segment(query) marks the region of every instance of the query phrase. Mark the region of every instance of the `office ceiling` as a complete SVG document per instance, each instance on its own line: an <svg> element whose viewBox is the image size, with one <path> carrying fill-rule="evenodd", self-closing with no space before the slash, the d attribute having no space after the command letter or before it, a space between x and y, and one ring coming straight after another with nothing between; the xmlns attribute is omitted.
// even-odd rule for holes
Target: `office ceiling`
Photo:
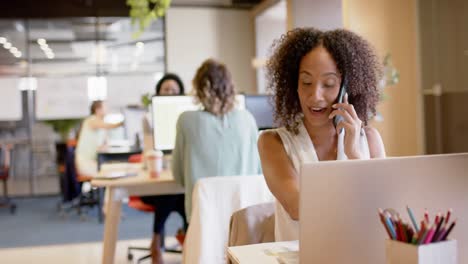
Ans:
<svg viewBox="0 0 468 264"><path fill-rule="evenodd" d="M47 18L70 17L85 17L100 16L104 17L115 16L128 16L128 7L125 0L37 0L14 0L9 1L2 1L0 11L0 18ZM243 8L247 9L251 8L263 0L172 0L171 6L204 6L226 8Z"/></svg>
<svg viewBox="0 0 468 264"><path fill-rule="evenodd" d="M0 43L0 75L29 75L26 71L30 70L32 75L44 75L55 74L59 75L76 74L92 74L98 71L102 73L136 72L164 71L164 28L161 20L155 23L137 40L131 39L133 29L127 16L129 11L125 0L17 0L13 1L3 1L0 5L0 37L6 38L16 50L16 54L10 49L2 47L4 43ZM171 6L230 8L250 9L262 0L172 0ZM53 54L53 59L37 44L38 39L45 39ZM136 46L137 42L141 42L145 45Z"/></svg>
<svg viewBox="0 0 468 264"><path fill-rule="evenodd" d="M20 52L20 56L16 56L10 47L8 49L0 44L0 75L25 75L26 66L31 62L30 66L31 73L36 76L47 75L67 75L72 74L77 75L95 74L96 72L117 74L122 73L164 71L164 35L163 22L158 20L136 40L132 38L133 29L129 18L108 18L31 19L26 22L22 20L0 20L0 37L4 38L15 50ZM41 38L48 45L39 45Z"/></svg>

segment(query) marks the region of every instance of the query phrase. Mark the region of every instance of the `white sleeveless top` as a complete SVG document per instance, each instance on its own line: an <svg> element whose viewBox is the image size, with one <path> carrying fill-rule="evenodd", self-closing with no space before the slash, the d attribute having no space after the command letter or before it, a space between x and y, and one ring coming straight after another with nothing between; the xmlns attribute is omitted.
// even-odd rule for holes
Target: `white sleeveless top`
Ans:
<svg viewBox="0 0 468 264"><path fill-rule="evenodd" d="M303 163L309 163L318 162L319 160L313 144L305 127L302 120L298 128L299 132L297 136L283 127L274 130L279 134L286 152L292 162L297 175L300 177L300 168ZM289 215L277 199L275 205L275 241L284 241L299 240L299 222L291 219ZM337 150L337 160L347 160L347 156L344 152L344 131L338 135ZM364 159L369 159L370 157L369 149L367 139L364 130L361 130L360 145L361 151L364 155Z"/></svg>
<svg viewBox="0 0 468 264"><path fill-rule="evenodd" d="M92 129L90 125L91 120L97 118L96 116L92 115L84 120L82 126L78 142L76 147L75 154L75 160L97 160L97 156L98 148L105 142L106 133L104 129Z"/></svg>

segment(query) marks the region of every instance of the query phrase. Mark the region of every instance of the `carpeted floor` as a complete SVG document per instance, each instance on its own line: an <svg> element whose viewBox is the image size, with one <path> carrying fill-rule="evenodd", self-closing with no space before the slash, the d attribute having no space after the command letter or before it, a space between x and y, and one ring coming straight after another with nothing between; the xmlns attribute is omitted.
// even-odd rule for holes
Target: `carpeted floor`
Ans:
<svg viewBox="0 0 468 264"><path fill-rule="evenodd" d="M97 242L102 241L104 224L99 224L97 220L97 209L94 208L88 212L87 220L83 221L74 210L63 217L57 212L57 205L61 197L56 197L27 198L13 199L17 205L17 210L15 215L11 215L8 209L4 208L0 208L0 248L20 247L31 246L89 242ZM122 209L123 216L119 228L119 239L138 239L151 238L153 220L153 214L146 213L135 210L124 205ZM178 228L182 226L182 218L173 212L166 223L166 232L167 236L173 236Z"/></svg>

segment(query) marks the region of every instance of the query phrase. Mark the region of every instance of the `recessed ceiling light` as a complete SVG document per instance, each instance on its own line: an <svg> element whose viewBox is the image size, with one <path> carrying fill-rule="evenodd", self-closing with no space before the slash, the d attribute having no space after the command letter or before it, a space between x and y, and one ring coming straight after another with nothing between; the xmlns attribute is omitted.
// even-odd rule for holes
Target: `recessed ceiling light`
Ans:
<svg viewBox="0 0 468 264"><path fill-rule="evenodd" d="M19 52L14 53L14 55L16 58L20 58L22 55L22 53L18 51Z"/></svg>
<svg viewBox="0 0 468 264"><path fill-rule="evenodd" d="M10 49L12 46L12 44L8 42L7 42L3 44L3 47L6 49Z"/></svg>
<svg viewBox="0 0 468 264"><path fill-rule="evenodd" d="M137 42L136 45L137 48L143 48L144 47L144 43L142 42Z"/></svg>
<svg viewBox="0 0 468 264"><path fill-rule="evenodd" d="M12 53L15 53L19 50L15 47L11 47L9 51Z"/></svg>
<svg viewBox="0 0 468 264"><path fill-rule="evenodd" d="M47 41L43 38L39 38L37 41L38 44L42 46L43 45L47 45L46 42Z"/></svg>
<svg viewBox="0 0 468 264"><path fill-rule="evenodd" d="M50 59L52 59L56 56L52 53L48 53L50 54L47 54L47 58Z"/></svg>
<svg viewBox="0 0 468 264"><path fill-rule="evenodd" d="M4 44L8 41L7 40L5 37L0 37L0 44Z"/></svg>
<svg viewBox="0 0 468 264"><path fill-rule="evenodd" d="M43 51L50 50L49 46L46 44L45 45L41 45L40 47Z"/></svg>

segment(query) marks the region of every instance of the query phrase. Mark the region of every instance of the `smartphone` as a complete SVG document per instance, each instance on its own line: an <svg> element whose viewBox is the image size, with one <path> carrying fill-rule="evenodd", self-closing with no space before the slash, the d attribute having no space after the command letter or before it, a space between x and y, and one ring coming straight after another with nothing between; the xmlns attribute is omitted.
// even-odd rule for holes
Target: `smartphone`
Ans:
<svg viewBox="0 0 468 264"><path fill-rule="evenodd" d="M340 87L339 93L337 98L336 103L343 103L345 94L346 94L347 82L346 78L343 78L343 80ZM344 119L342 116L338 115L337 115L333 118L333 122L335 127L337 126L339 122L343 121Z"/></svg>

